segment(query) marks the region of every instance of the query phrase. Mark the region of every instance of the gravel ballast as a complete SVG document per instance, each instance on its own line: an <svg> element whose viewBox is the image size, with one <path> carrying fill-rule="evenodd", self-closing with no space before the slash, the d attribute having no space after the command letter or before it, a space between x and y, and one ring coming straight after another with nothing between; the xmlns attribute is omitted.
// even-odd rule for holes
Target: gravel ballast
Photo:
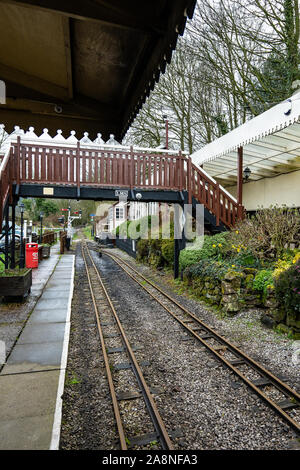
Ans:
<svg viewBox="0 0 300 470"><path fill-rule="evenodd" d="M288 449L298 447L294 432L239 379L193 338L156 302L152 299L109 258L104 255L100 259L96 251L90 251L104 279L131 344L137 348L135 353L138 360L147 364L141 367L148 385L157 391L153 396L176 449L183 450L244 449ZM63 403L63 419L60 448L65 449L118 449L114 419L99 341L86 285L84 268L78 243L77 249L75 287L72 309L71 330L68 365ZM292 363L293 342L260 325L260 311L245 311L230 319L220 318L205 305L177 292L180 287L170 281L168 276L159 275L147 266L139 265L124 252L114 248L112 253L122 257L147 277L151 278L201 319L277 375L284 376L286 382L294 388L298 387L299 366ZM136 422L136 434L149 432L148 422L144 431L142 423ZM118 362L125 360L116 356L112 359ZM133 424L129 426L131 434L134 429ZM131 400L133 409L135 400Z"/></svg>

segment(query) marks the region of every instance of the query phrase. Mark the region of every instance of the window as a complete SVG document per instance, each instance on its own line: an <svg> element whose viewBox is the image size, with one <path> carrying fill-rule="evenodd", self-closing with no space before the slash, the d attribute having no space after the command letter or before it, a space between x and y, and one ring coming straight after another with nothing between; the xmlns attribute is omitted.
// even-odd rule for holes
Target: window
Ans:
<svg viewBox="0 0 300 470"><path fill-rule="evenodd" d="M116 207L116 219L123 219L124 217L124 208L118 207Z"/></svg>

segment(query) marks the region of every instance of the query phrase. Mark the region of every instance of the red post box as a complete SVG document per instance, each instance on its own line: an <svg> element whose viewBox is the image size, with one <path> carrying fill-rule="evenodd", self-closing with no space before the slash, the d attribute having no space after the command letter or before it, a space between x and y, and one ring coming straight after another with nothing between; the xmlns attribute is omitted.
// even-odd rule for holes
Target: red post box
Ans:
<svg viewBox="0 0 300 470"><path fill-rule="evenodd" d="M37 268L38 266L38 243L27 243L26 246L26 267L29 268Z"/></svg>

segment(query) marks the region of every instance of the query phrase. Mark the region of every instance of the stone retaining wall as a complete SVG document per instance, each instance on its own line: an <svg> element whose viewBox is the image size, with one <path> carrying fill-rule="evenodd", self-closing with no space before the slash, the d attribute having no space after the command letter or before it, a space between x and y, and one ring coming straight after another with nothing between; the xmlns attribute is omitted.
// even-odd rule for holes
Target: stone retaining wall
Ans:
<svg viewBox="0 0 300 470"><path fill-rule="evenodd" d="M236 314L243 308L260 308L264 309L264 313L262 317L262 321L269 326L276 327L278 330L291 335L296 339L300 339L300 314L292 313L287 313L280 308L275 297L274 289L268 288L265 295L253 288L253 283L257 270L252 268L243 268L241 272L231 270L227 272L222 280L203 277L197 277L190 279L184 277L185 282L190 285L197 296L201 299L224 310L227 314L232 316Z"/></svg>

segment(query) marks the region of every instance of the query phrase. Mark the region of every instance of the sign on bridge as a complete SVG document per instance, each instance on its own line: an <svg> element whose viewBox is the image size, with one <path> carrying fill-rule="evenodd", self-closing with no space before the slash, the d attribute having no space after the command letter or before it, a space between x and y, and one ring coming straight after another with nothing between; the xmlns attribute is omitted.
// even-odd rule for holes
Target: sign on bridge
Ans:
<svg viewBox="0 0 300 470"><path fill-rule="evenodd" d="M120 197L120 196L128 198L128 191L126 190L115 190L115 195L116 197Z"/></svg>

